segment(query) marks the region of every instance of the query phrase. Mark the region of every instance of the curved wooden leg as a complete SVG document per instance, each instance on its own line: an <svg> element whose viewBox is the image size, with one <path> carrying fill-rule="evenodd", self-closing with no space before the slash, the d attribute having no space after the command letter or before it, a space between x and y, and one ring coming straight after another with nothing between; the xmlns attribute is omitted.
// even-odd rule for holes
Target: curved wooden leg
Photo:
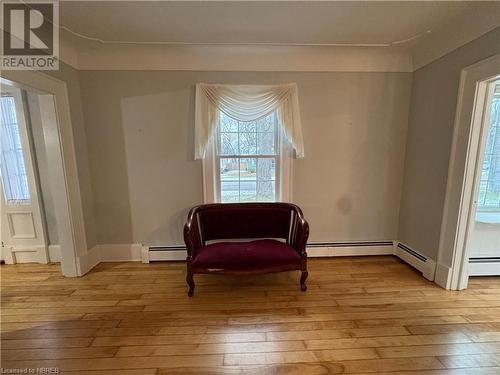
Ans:
<svg viewBox="0 0 500 375"><path fill-rule="evenodd" d="M186 281L189 287L188 294L189 297L192 297L194 293L195 285L193 275L192 273L188 271L186 278Z"/></svg>
<svg viewBox="0 0 500 375"><path fill-rule="evenodd" d="M301 290L301 291L305 291L307 290L307 286L306 286L305 282L308 276L308 272L306 271L302 271L300 280Z"/></svg>

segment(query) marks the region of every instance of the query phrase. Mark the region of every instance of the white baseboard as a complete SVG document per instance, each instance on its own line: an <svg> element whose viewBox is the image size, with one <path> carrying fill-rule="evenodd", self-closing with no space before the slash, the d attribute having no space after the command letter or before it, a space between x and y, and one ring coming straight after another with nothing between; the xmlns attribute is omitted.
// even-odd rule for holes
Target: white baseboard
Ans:
<svg viewBox="0 0 500 375"><path fill-rule="evenodd" d="M143 245L141 248L141 259L142 263L149 263L150 261L149 251L149 247Z"/></svg>
<svg viewBox="0 0 500 375"><path fill-rule="evenodd" d="M50 262L61 262L62 256L61 249L60 245L50 245L48 246L49 258Z"/></svg>
<svg viewBox="0 0 500 375"><path fill-rule="evenodd" d="M100 246L96 245L90 249L88 249L86 253L82 255L77 257L77 267L79 275L83 275L88 272L98 264L100 263Z"/></svg>
<svg viewBox="0 0 500 375"><path fill-rule="evenodd" d="M80 275L84 275L101 262L111 262L134 261L141 261L141 256L142 244L101 244L93 247L87 251L87 253L77 258L78 266Z"/></svg>
<svg viewBox="0 0 500 375"><path fill-rule="evenodd" d="M4 260L5 264L15 264L15 258L13 258L12 250L10 247L2 246L1 249L2 256L2 260Z"/></svg>
<svg viewBox="0 0 500 375"><path fill-rule="evenodd" d="M141 261L141 252L142 244L109 244L107 245L99 245L100 261L105 262L133 261Z"/></svg>
<svg viewBox="0 0 500 375"><path fill-rule="evenodd" d="M435 276L436 262L415 250L403 244L402 248L397 245L401 243L394 240L393 245L366 245L366 243L361 242L355 246L327 246L316 247L314 246L307 249L308 257L326 257L349 256L361 256L384 255L392 255L396 256L416 269L419 270L426 279L433 281Z"/></svg>
<svg viewBox="0 0 500 375"><path fill-rule="evenodd" d="M435 283L443 288L448 289L450 289L451 283L451 268L442 264L438 263L437 262L436 268L435 279Z"/></svg>
<svg viewBox="0 0 500 375"><path fill-rule="evenodd" d="M347 244L317 245L311 244L307 251L309 257L367 256L374 255L395 255L421 272L426 279L433 281L436 277L436 283L444 288L443 280L447 280L449 269L441 265L436 266L435 261L402 244L403 248L397 246L401 243L396 241L391 245L387 243L381 243L360 242L356 244ZM77 257L78 270L80 275L84 275L101 262L134 261L140 261L147 263L154 261L181 261L186 259L186 250L181 247L155 249L151 249L140 244L100 244L90 249L83 255ZM3 255L8 265L13 257L15 262L37 262L44 263L43 258L38 249L32 249L21 251L6 251L2 248ZM49 246L48 250L44 250L48 253L48 259L44 262L53 261L60 261L61 251L60 246Z"/></svg>

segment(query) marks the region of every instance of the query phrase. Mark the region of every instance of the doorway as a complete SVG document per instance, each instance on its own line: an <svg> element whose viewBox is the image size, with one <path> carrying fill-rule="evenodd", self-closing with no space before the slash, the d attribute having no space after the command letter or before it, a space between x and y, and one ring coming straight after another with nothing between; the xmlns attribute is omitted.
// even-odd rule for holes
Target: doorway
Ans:
<svg viewBox="0 0 500 375"><path fill-rule="evenodd" d="M43 128L49 126L48 121L55 117L53 102L43 102L37 93L4 83L1 88L0 105L1 110L0 125L0 157L1 235L2 256L7 264L60 261L60 250L57 239L57 230L48 175L48 169Z"/></svg>
<svg viewBox="0 0 500 375"><path fill-rule="evenodd" d="M489 82L485 88L484 110L478 126L482 129L480 140L478 166L475 177L473 203L466 244L469 257L469 276L500 276L500 270L500 78Z"/></svg>
<svg viewBox="0 0 500 375"><path fill-rule="evenodd" d="M2 242L5 236L16 236L16 230L26 237L37 237L38 244L46 245L45 256L42 252L38 261L44 262L43 255L49 260L57 261L60 253L60 261L61 271L64 276L73 277L83 275L87 270L85 259L87 249L76 162L68 94L66 83L44 73L33 71L2 71L0 80L2 92L11 88L19 89L25 103L31 104L35 100L38 107L38 120L44 123L37 130L43 133L43 144L38 142L39 147L45 150L47 167L41 179L38 173L38 184L29 188L29 199L33 200L33 191L42 201L40 207L40 217L45 229L37 229L36 223L32 226L30 234L29 220L24 217L16 222L17 228L5 235L5 230L2 219ZM44 183L45 177L45 184L50 186L50 192L52 199L52 204L48 204L42 193L44 189L38 190ZM26 173L28 173L30 159L25 157L24 148L22 153L25 164ZM26 254L20 255L21 251L14 251L17 260L25 258ZM59 249L54 249L51 243L54 238L58 241ZM49 219L48 212L49 205L53 210L53 217ZM6 202L4 193L0 191L0 199ZM38 238L38 233L44 233L45 239ZM50 225L49 220L55 220L55 227ZM35 141L31 149L36 151L37 146ZM35 222L36 213L31 214ZM28 175L25 181L30 184ZM28 238L16 238L22 240L28 240ZM35 120L36 116L32 116L31 120ZM14 244L11 237L9 243ZM0 216L4 217L3 210ZM23 142L20 135L19 139Z"/></svg>
<svg viewBox="0 0 500 375"><path fill-rule="evenodd" d="M497 89L500 78L500 53L462 69L461 73L447 183L446 196L444 204L435 281L439 285L447 289L458 290L467 288L470 270L475 275L476 264L494 263L492 258L493 250L488 252L481 250L481 245L477 245L477 238L483 238L481 230L496 224L497 210L496 205L498 170L497 147L487 146L487 142L497 142L497 120L498 98ZM491 268L487 274L493 275Z"/></svg>

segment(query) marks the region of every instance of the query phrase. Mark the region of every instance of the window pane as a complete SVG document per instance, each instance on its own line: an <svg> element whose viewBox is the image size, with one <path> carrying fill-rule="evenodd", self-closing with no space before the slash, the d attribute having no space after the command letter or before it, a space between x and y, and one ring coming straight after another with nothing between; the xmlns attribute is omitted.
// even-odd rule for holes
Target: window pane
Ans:
<svg viewBox="0 0 500 375"><path fill-rule="evenodd" d="M238 132L238 121L228 116L222 112L220 112L220 131L223 132Z"/></svg>
<svg viewBox="0 0 500 375"><path fill-rule="evenodd" d="M241 181L240 190L240 202L255 202L257 197L256 190L256 181L247 181L243 180Z"/></svg>
<svg viewBox="0 0 500 375"><path fill-rule="evenodd" d="M256 133L239 133L239 147L240 145L239 154L242 155L255 155L257 151L256 138Z"/></svg>
<svg viewBox="0 0 500 375"><path fill-rule="evenodd" d="M490 120L488 131L483 164L482 166L478 200L478 211L496 209L500 209L500 94L496 93L493 98L491 107ZM497 84L497 90L499 89Z"/></svg>
<svg viewBox="0 0 500 375"><path fill-rule="evenodd" d="M239 174L238 159L232 158L221 158L220 163L220 176L221 202L239 202Z"/></svg>
<svg viewBox="0 0 500 375"><path fill-rule="evenodd" d="M487 193L486 193L484 205L488 207L500 206L499 201L500 203L500 193L499 191L495 191L492 189L488 189Z"/></svg>
<svg viewBox="0 0 500 375"><path fill-rule="evenodd" d="M275 181L260 181L260 179L257 183L257 200L260 201L274 201L276 200L275 195Z"/></svg>
<svg viewBox="0 0 500 375"><path fill-rule="evenodd" d="M235 202L239 202L239 182L237 181L221 181L221 202L228 203Z"/></svg>
<svg viewBox="0 0 500 375"><path fill-rule="evenodd" d="M17 117L14 98L11 96L2 96L0 99L1 115L0 134L1 149L0 168L2 182L5 198L7 202L13 202L17 201L26 202L30 200L30 196L23 152L19 130L19 125Z"/></svg>
<svg viewBox="0 0 500 375"><path fill-rule="evenodd" d="M255 158L243 158L241 159L240 160L240 179L243 180L251 180L255 181L256 179L257 159Z"/></svg>
<svg viewBox="0 0 500 375"><path fill-rule="evenodd" d="M257 128L256 126L256 122L255 121L245 122L240 121L239 123L239 127L238 131L241 133L242 132L246 132L255 133Z"/></svg>
<svg viewBox="0 0 500 375"><path fill-rule="evenodd" d="M245 202L256 201L256 158L241 158L240 161L240 202Z"/></svg>
<svg viewBox="0 0 500 375"><path fill-rule="evenodd" d="M269 115L256 121L257 128L257 132L274 132L275 122L275 114L274 112Z"/></svg>
<svg viewBox="0 0 500 375"><path fill-rule="evenodd" d="M268 181L275 180L275 162L274 158L259 158L257 162L257 179L259 180L263 180Z"/></svg>
<svg viewBox="0 0 500 375"><path fill-rule="evenodd" d="M221 131L220 136L220 154L223 155L237 155L238 153L238 133L222 133Z"/></svg>
<svg viewBox="0 0 500 375"><path fill-rule="evenodd" d="M259 158L257 162L257 201L276 201L275 192L275 178L276 174L275 169L275 158Z"/></svg>
<svg viewBox="0 0 500 375"><path fill-rule="evenodd" d="M227 180L234 181L239 181L239 173L238 160L240 159L232 158L221 158L220 163L220 175L221 181Z"/></svg>
<svg viewBox="0 0 500 375"><path fill-rule="evenodd" d="M257 153L261 155L274 155L275 153L275 135L274 131L273 133L265 132L267 133L257 133L257 141L258 149Z"/></svg>

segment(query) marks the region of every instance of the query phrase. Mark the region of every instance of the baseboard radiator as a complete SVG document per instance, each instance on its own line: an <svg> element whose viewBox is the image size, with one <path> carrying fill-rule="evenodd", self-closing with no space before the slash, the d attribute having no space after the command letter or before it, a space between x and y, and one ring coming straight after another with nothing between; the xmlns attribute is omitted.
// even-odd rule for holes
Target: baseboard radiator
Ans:
<svg viewBox="0 0 500 375"><path fill-rule="evenodd" d="M469 276L491 276L500 275L500 257L470 257L469 260Z"/></svg>
<svg viewBox="0 0 500 375"><path fill-rule="evenodd" d="M308 257L350 256L363 255L393 255L393 241L352 241L350 242L320 242L307 244ZM183 246L149 246L149 261L176 260L185 260L186 256L186 248Z"/></svg>
<svg viewBox="0 0 500 375"><path fill-rule="evenodd" d="M307 248L308 257L312 258L317 257L360 256L391 255L395 255L421 272L424 277L432 281L434 279L436 263L419 252L400 242L387 240L388 241L352 241L330 242L316 242L308 243ZM148 263L154 261L183 261L186 257L186 248L183 246L152 246L148 248L146 246L143 251L142 261Z"/></svg>
<svg viewBox="0 0 500 375"><path fill-rule="evenodd" d="M474 258L472 257L469 259L469 263L491 263L489 262L496 263L500 263L500 257L482 257Z"/></svg>
<svg viewBox="0 0 500 375"><path fill-rule="evenodd" d="M414 250L413 250L407 246L401 243L398 243L396 247L404 251L410 255L425 263L426 261L427 263L428 258L423 255L420 254Z"/></svg>
<svg viewBox="0 0 500 375"><path fill-rule="evenodd" d="M431 281L435 281L434 280L436 269L436 262L417 251L404 244L400 242L396 242L394 249L394 255L398 257L422 273L425 278Z"/></svg>
<svg viewBox="0 0 500 375"><path fill-rule="evenodd" d="M142 260L145 262L145 254L148 258L146 262L148 263L152 261L185 261L187 254L185 246L151 246L143 252Z"/></svg>

